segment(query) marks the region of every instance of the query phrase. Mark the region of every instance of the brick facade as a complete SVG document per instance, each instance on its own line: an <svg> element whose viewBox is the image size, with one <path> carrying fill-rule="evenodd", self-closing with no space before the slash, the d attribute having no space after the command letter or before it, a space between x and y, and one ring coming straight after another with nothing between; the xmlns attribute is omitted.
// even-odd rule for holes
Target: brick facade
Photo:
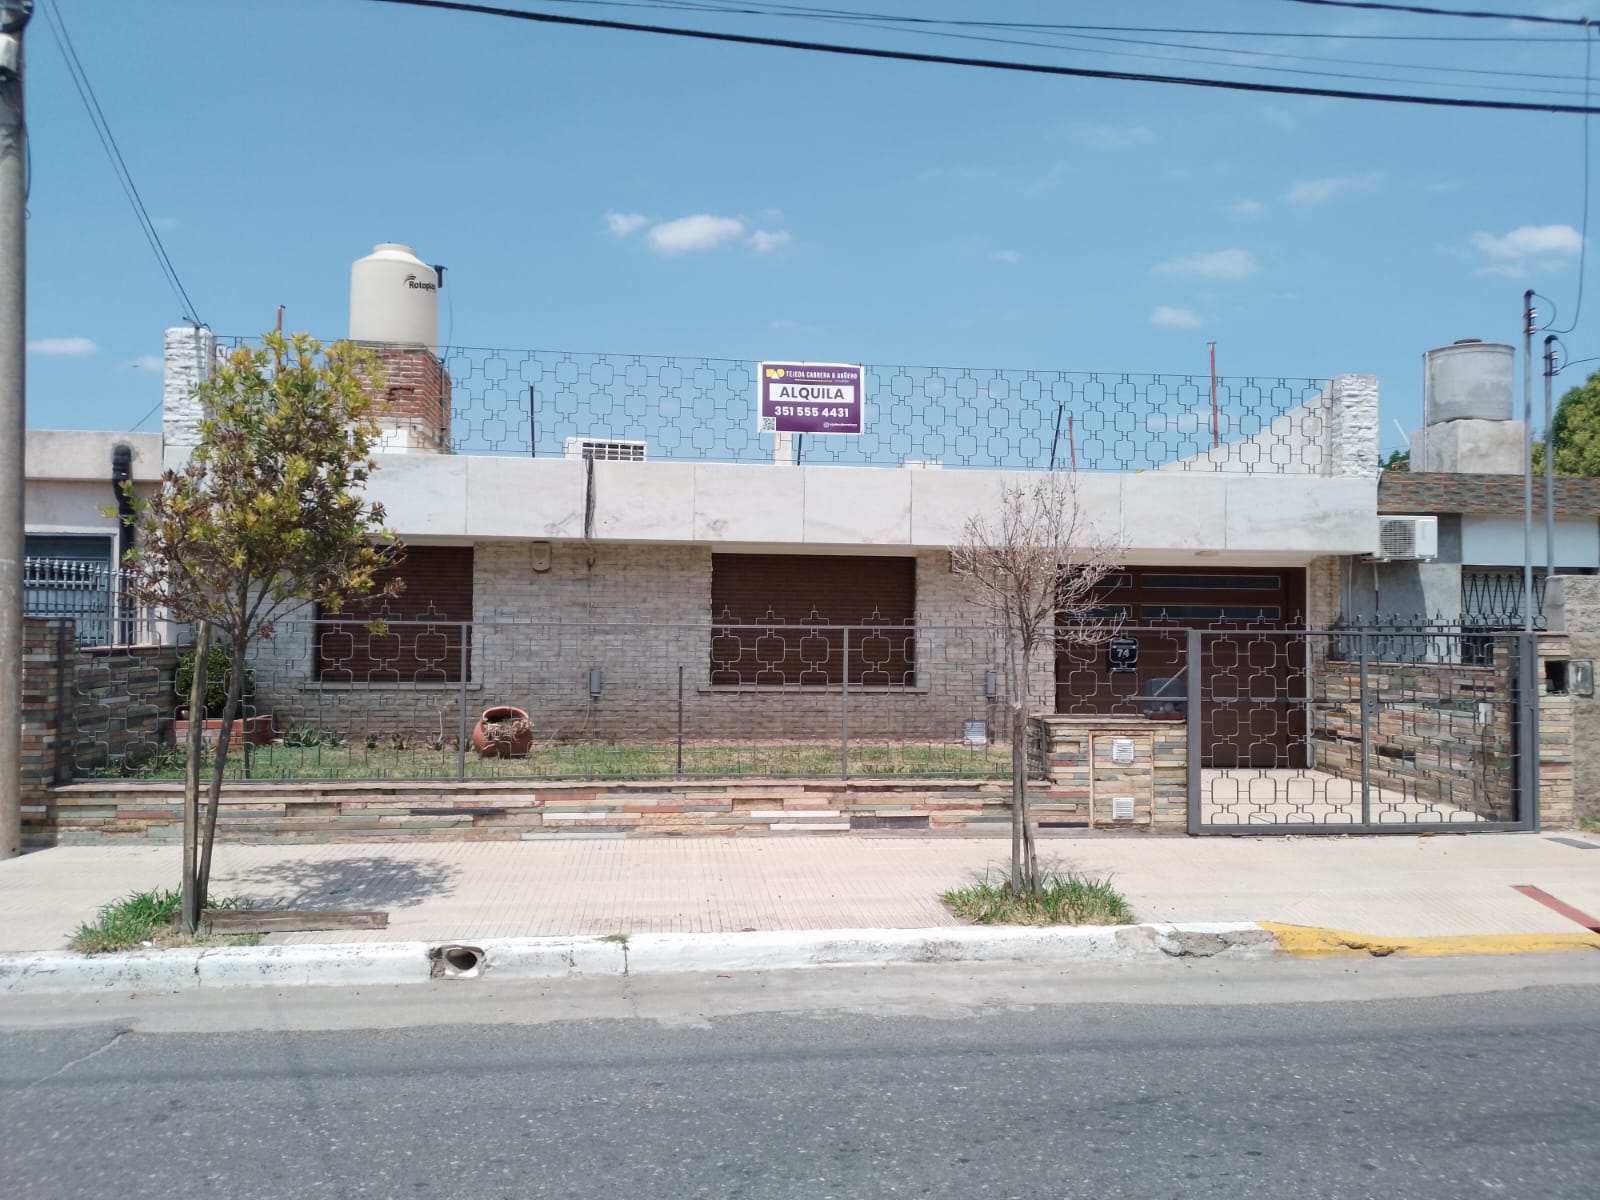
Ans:
<svg viewBox="0 0 1600 1200"><path fill-rule="evenodd" d="M852 688L847 703L837 686L725 689L711 686L711 547L554 543L548 570L535 570L528 543L479 542L474 555L474 612L470 677L464 686L445 682L318 687L311 676L313 626L305 619L285 621L253 658L258 710L276 712L280 730L298 724L336 730L350 737L404 735L410 744L453 744L487 706L509 703L530 712L538 736L552 740L649 741L676 737L681 710L686 741L837 739L846 724L853 739L959 740L964 720L986 720L993 729L1005 718L999 705L985 696L985 675L994 666L1002 697L1006 688L999 652L950 568L947 550L917 553L917 682L910 688ZM1051 656L1039 654L1031 691L1037 705L1049 704L1054 682ZM592 669L599 669L600 695L589 695Z"/></svg>
<svg viewBox="0 0 1600 1200"><path fill-rule="evenodd" d="M400 436L387 449L448 453L451 447L452 382L442 363L427 349L384 345L367 346L379 359L384 380L383 409L379 416L380 423Z"/></svg>
<svg viewBox="0 0 1600 1200"><path fill-rule="evenodd" d="M1378 512L1383 515L1456 514L1519 516L1523 513L1523 475L1472 475L1453 473L1418 473L1386 470L1379 479ZM1593 520L1600 511L1600 479L1558 476L1554 479L1555 517ZM1543 477L1535 479L1534 510L1537 518L1543 520Z"/></svg>

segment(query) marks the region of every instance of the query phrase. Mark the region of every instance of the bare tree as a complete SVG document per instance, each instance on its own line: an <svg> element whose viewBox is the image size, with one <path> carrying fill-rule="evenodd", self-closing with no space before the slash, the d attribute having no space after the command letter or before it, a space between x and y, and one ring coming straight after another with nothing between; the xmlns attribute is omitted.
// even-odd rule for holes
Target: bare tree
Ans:
<svg viewBox="0 0 1600 1200"><path fill-rule="evenodd" d="M995 510L968 518L961 543L953 551L953 570L968 583L974 602L985 612L1004 648L1011 715L1012 781L1012 888L1037 890L1040 884L1035 828L1029 811L1027 763L1032 674L1037 653L1062 641L1078 645L1103 643L1116 634L1120 624L1108 614L1099 594L1106 576L1120 566L1122 545L1104 534L1081 506L1077 475L1052 472L1029 483L1003 485Z"/></svg>

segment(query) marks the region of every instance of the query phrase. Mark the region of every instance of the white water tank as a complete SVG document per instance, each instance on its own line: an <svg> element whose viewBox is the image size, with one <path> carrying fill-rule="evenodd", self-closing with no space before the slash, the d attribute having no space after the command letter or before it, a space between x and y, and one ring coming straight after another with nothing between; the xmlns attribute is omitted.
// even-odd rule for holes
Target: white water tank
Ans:
<svg viewBox="0 0 1600 1200"><path fill-rule="evenodd" d="M421 346L438 355L438 310L439 272L419 259L411 247L396 243L381 243L367 256L354 262L351 272L350 307L350 337L353 341Z"/></svg>
<svg viewBox="0 0 1600 1200"><path fill-rule="evenodd" d="M1424 420L1427 425L1462 419L1509 421L1513 415L1513 346L1469 339L1425 352Z"/></svg>

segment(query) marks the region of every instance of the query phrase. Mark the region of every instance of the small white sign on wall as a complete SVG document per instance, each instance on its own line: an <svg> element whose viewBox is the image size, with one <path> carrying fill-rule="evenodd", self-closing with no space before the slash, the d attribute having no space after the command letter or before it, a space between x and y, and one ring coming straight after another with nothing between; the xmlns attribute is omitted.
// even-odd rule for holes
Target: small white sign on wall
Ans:
<svg viewBox="0 0 1600 1200"><path fill-rule="evenodd" d="M1112 740L1111 759L1114 764L1123 765L1131 765L1135 760L1134 741L1129 738L1116 738Z"/></svg>

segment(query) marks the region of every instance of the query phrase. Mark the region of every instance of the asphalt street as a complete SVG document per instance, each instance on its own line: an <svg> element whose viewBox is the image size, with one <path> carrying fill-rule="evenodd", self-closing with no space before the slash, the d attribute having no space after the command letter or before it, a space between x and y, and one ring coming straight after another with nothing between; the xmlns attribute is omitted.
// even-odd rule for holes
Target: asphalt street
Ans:
<svg viewBox="0 0 1600 1200"><path fill-rule="evenodd" d="M1550 960L1173 965L1088 971L937 968L583 982L473 990L472 984L376 990L11 1002L0 1008L0 1196L58 1198L545 1197L808 1197L1296 1197L1593 1197L1600 1188L1600 955Z"/></svg>

